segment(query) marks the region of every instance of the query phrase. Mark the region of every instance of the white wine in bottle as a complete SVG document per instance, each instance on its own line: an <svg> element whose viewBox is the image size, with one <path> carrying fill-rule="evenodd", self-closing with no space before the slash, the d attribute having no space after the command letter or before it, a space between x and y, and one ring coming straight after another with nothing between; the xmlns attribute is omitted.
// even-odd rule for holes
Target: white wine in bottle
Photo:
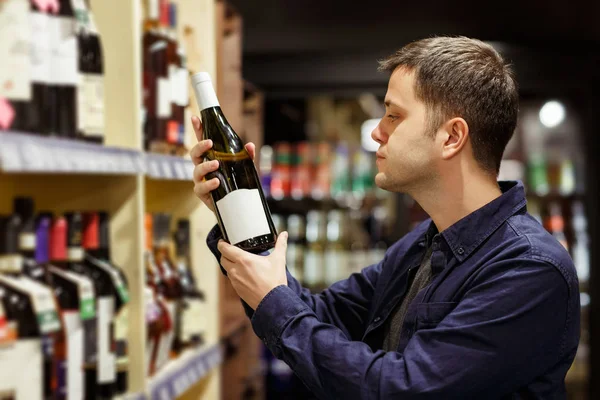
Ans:
<svg viewBox="0 0 600 400"><path fill-rule="evenodd" d="M217 177L220 182L219 187L211 192L220 229L225 240L241 249L254 253L261 253L274 247L277 234L260 182L255 166L242 141L228 122L221 109L209 74L205 72L198 72L191 77L203 127L203 139L211 139L214 145L205 155L205 161L214 160L219 161L219 168L206 176L206 181Z"/></svg>

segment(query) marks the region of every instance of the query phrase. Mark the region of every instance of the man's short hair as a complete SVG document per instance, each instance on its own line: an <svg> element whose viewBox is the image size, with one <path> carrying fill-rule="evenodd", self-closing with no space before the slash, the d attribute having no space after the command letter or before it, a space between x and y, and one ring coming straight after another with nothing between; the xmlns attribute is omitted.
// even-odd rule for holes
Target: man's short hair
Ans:
<svg viewBox="0 0 600 400"><path fill-rule="evenodd" d="M432 37L410 43L380 62L379 70L392 72L400 66L415 73L415 93L417 98L427 106L428 131L433 135L446 120L455 117L462 117L468 124L475 159L484 170L497 175L505 148L512 136L516 126L519 106L518 87L511 67L492 46L479 40L461 36L457 37Z"/></svg>

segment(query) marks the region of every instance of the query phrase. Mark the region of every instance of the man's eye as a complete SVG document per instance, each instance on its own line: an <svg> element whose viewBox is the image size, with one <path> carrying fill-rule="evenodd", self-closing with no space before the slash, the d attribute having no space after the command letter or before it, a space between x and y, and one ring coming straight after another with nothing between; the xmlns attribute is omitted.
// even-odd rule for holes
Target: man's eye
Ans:
<svg viewBox="0 0 600 400"><path fill-rule="evenodd" d="M391 120L389 121L394 121L399 118L397 117L399 116L390 115L386 116Z"/></svg>

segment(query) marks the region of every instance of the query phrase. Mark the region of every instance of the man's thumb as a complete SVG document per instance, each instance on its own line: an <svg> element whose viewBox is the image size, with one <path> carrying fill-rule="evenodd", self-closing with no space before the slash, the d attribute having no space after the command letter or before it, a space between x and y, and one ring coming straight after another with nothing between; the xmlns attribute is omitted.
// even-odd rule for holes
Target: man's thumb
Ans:
<svg viewBox="0 0 600 400"><path fill-rule="evenodd" d="M275 249L274 251L285 257L285 256L287 248L288 231L284 231L279 234L279 235L276 242Z"/></svg>

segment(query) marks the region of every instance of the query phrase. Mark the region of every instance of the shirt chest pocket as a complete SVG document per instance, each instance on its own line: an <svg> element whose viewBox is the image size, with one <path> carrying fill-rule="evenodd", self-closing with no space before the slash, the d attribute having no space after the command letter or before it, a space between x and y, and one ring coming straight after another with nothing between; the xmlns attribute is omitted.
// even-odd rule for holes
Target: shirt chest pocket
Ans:
<svg viewBox="0 0 600 400"><path fill-rule="evenodd" d="M433 329L457 306L458 302L438 302L434 303L422 303L417 305L416 326L416 330Z"/></svg>

